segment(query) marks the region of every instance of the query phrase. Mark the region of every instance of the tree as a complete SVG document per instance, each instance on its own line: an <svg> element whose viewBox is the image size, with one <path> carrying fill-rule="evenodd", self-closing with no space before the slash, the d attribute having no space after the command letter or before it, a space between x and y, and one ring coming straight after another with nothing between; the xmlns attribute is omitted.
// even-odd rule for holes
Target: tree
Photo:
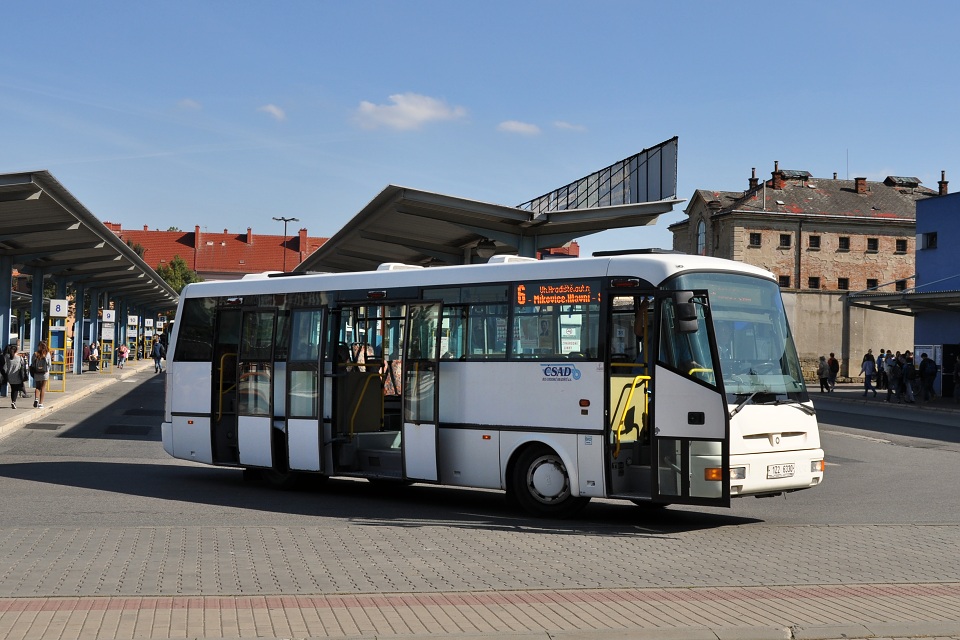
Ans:
<svg viewBox="0 0 960 640"><path fill-rule="evenodd" d="M179 232L182 230L175 226L172 226L167 229L168 232Z"/></svg>
<svg viewBox="0 0 960 640"><path fill-rule="evenodd" d="M142 259L144 255L145 251L144 247L138 243L133 243L131 240L127 239L126 244L137 253L138 256Z"/></svg>
<svg viewBox="0 0 960 640"><path fill-rule="evenodd" d="M173 259L166 265L157 265L156 272L179 294L186 285L190 283L203 281L196 272L189 268L187 264L179 255L175 255Z"/></svg>

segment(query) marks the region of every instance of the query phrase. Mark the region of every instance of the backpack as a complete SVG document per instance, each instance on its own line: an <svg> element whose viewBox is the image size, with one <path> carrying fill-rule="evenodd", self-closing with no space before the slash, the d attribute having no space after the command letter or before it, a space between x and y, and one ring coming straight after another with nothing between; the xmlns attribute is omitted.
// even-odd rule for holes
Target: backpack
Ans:
<svg viewBox="0 0 960 640"><path fill-rule="evenodd" d="M30 374L34 377L47 373L48 367L47 361L45 357L37 357L35 356L32 363L29 367Z"/></svg>
<svg viewBox="0 0 960 640"><path fill-rule="evenodd" d="M912 364L908 363L905 368L906 370L906 378L909 380L916 380L919 376L917 369Z"/></svg>

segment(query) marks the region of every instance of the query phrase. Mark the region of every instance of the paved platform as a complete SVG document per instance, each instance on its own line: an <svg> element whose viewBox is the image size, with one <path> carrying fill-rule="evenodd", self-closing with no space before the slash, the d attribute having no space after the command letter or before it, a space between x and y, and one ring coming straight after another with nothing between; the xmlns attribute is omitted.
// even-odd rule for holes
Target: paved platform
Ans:
<svg viewBox="0 0 960 640"><path fill-rule="evenodd" d="M735 527L652 536L636 535L599 560L589 575L564 573L563 554L576 554L579 545L595 544L591 535L571 530L541 536L515 530L477 532L465 526L435 537L430 527L389 526L371 521L351 528L350 538L330 537L311 527L244 526L192 527L59 527L3 528L0 522L0 639L9 640L308 638L582 638L799 639L960 637L960 527L932 525L831 527L786 527L772 540ZM153 361L139 361L124 371L68 378L68 393L50 397L44 410L0 408L0 435L8 433L132 375L152 375ZM863 397L859 385L840 385L830 397L853 404L884 401ZM432 544L455 544L461 562L451 565L426 552ZM502 557L496 549L519 547L506 541L524 535L530 552L523 558ZM801 566L798 557L808 558L807 574L785 583L778 566ZM960 412L960 407L942 399L916 411ZM368 548L390 548L369 560ZM871 538L870 548L857 542Z"/></svg>

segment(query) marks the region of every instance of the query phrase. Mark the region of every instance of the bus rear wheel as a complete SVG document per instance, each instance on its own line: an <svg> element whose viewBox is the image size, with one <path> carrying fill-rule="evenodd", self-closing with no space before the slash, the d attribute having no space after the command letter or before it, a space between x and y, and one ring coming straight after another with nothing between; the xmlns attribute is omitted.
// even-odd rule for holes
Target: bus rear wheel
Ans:
<svg viewBox="0 0 960 640"><path fill-rule="evenodd" d="M589 501L588 497L573 497L569 474L560 456L546 445L535 445L529 447L520 454L513 469L511 495L522 508L538 517L550 517L561 518L570 517L585 507Z"/></svg>

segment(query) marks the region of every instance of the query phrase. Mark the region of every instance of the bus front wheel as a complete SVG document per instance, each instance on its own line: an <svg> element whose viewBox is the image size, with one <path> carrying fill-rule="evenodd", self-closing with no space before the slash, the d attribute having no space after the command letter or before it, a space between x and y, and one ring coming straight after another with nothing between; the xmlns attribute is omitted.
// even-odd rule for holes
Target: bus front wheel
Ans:
<svg viewBox="0 0 960 640"><path fill-rule="evenodd" d="M589 497L576 497L572 495L571 484L569 474L560 456L546 445L535 445L529 447L520 454L513 469L511 495L522 508L536 516L562 518L572 516L583 508L589 501Z"/></svg>

